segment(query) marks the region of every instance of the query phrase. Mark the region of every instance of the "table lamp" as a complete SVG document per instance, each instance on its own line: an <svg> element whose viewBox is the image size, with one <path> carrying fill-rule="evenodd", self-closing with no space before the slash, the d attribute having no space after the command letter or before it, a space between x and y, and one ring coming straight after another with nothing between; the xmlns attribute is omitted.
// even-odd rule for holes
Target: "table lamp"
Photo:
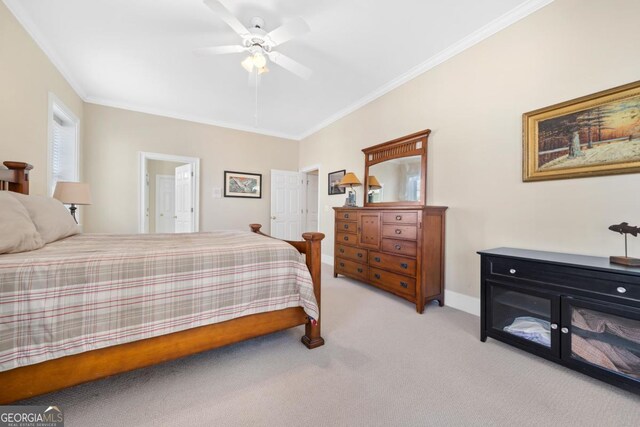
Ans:
<svg viewBox="0 0 640 427"><path fill-rule="evenodd" d="M57 182L53 196L56 199L65 204L71 205L69 209L72 216L77 223L77 221L75 213L77 209L77 205L91 205L91 197L89 185L85 183L73 182Z"/></svg>
<svg viewBox="0 0 640 427"><path fill-rule="evenodd" d="M338 185L338 186L343 187L347 187L348 185L352 191L353 189L354 195L354 199L353 206L355 206L355 198L356 192L353 187L355 186L359 186L363 185L361 183L354 173L350 172L349 171L342 179Z"/></svg>

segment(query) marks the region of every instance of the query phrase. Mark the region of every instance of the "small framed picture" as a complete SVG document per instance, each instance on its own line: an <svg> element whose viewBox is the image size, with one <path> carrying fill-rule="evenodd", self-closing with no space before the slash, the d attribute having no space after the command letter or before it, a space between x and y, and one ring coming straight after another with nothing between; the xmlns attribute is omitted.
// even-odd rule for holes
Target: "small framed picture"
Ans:
<svg viewBox="0 0 640 427"><path fill-rule="evenodd" d="M345 194L346 189L338 186L338 185L346 173L346 170L340 170L338 171L332 172L328 174L328 195L332 195Z"/></svg>
<svg viewBox="0 0 640 427"><path fill-rule="evenodd" d="M262 175L258 174L230 171L224 171L224 197L255 198L261 198Z"/></svg>

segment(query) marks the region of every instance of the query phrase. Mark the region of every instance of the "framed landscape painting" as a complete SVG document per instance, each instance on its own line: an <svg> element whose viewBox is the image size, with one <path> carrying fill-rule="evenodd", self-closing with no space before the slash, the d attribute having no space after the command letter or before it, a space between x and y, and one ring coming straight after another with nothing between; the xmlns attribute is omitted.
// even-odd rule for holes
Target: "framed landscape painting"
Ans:
<svg viewBox="0 0 640 427"><path fill-rule="evenodd" d="M262 174L257 174L228 171L224 171L224 197L258 198L261 198L261 186Z"/></svg>
<svg viewBox="0 0 640 427"><path fill-rule="evenodd" d="M532 181L594 176L612 174L640 172L640 81L523 114L523 181Z"/></svg>
<svg viewBox="0 0 640 427"><path fill-rule="evenodd" d="M332 172L328 174L328 195L345 194L347 189L338 186L338 185L346 173L346 170L340 170L338 171Z"/></svg>

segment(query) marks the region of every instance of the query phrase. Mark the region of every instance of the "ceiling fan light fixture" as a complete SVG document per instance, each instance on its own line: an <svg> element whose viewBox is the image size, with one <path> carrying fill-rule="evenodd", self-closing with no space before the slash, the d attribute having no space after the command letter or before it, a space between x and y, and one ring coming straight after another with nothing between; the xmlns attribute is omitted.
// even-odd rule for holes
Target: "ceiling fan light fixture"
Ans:
<svg viewBox="0 0 640 427"><path fill-rule="evenodd" d="M242 67L248 72L250 73L253 71L254 65L253 57L251 56L247 56L241 63Z"/></svg>
<svg viewBox="0 0 640 427"><path fill-rule="evenodd" d="M258 74L261 74L269 72L269 69L265 66L262 67L258 69Z"/></svg>
<svg viewBox="0 0 640 427"><path fill-rule="evenodd" d="M260 53L257 53L253 55L253 64L255 67L260 69L265 67L266 63L266 59L264 55Z"/></svg>

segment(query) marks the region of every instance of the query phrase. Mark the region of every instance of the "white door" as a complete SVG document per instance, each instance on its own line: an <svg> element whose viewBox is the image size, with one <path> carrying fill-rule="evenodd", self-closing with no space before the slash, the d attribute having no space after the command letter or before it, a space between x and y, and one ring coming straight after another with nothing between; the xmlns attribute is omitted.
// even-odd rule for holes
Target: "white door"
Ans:
<svg viewBox="0 0 640 427"><path fill-rule="evenodd" d="M175 212L175 176L169 175L156 175L155 214L155 233L175 233L175 222L174 218Z"/></svg>
<svg viewBox="0 0 640 427"><path fill-rule="evenodd" d="M175 169L175 233L188 233L194 231L194 220L193 197L194 181L192 164L186 164Z"/></svg>
<svg viewBox="0 0 640 427"><path fill-rule="evenodd" d="M301 240L303 215L302 200L304 174L298 172L271 170L271 229L270 234L274 237L287 240Z"/></svg>
<svg viewBox="0 0 640 427"><path fill-rule="evenodd" d="M318 194L319 176L314 174L307 174L306 187L306 226L304 231L309 232L315 232L319 231L318 224L319 215L318 208Z"/></svg>

